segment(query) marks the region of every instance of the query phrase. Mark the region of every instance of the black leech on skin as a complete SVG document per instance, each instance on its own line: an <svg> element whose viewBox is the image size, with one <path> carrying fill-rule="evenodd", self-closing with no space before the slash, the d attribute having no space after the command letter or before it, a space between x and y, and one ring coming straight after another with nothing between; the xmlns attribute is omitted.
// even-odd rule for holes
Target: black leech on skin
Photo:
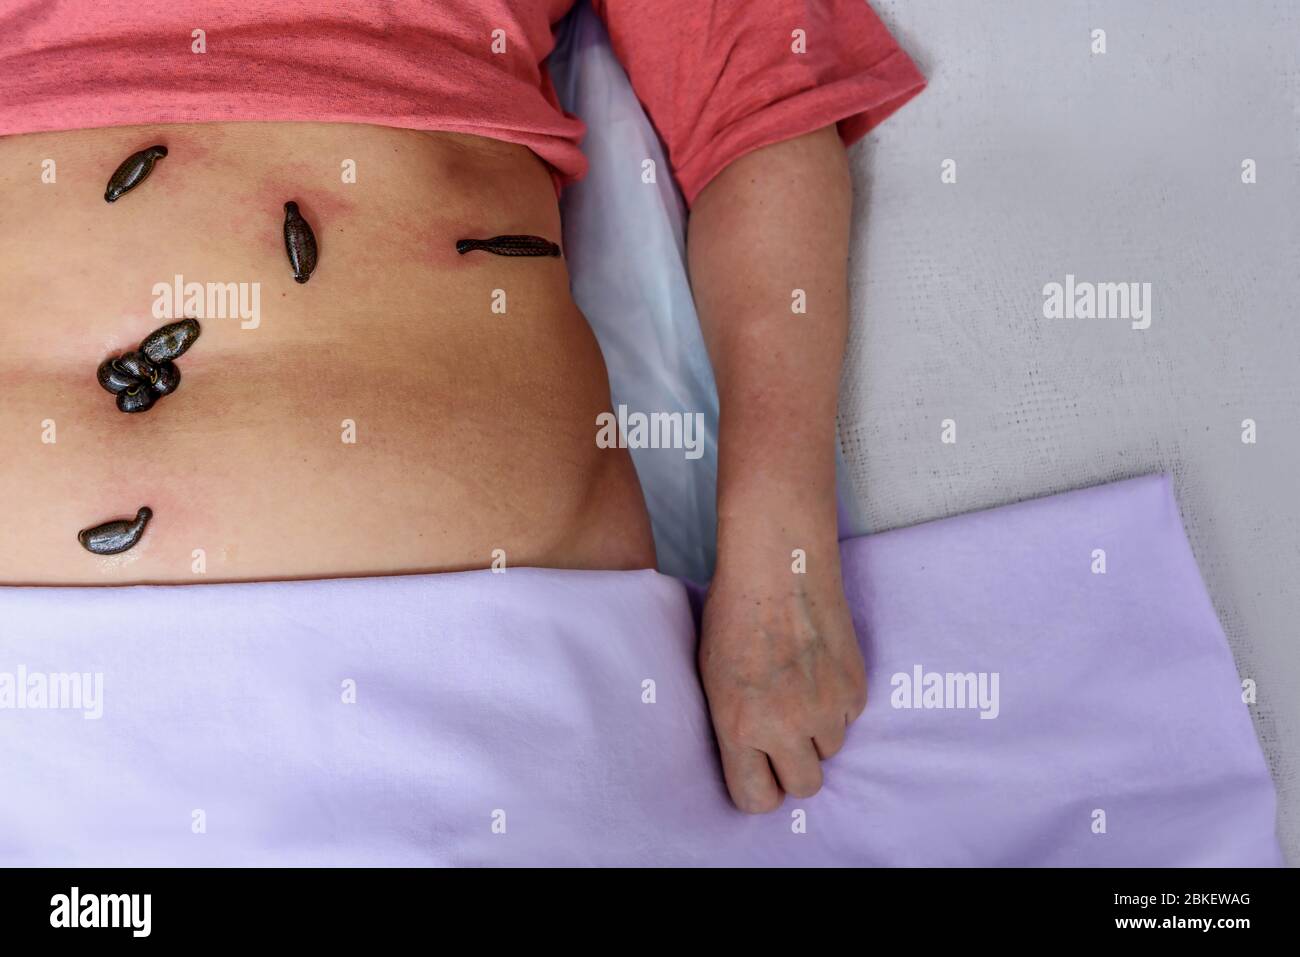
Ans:
<svg viewBox="0 0 1300 957"><path fill-rule="evenodd" d="M167 147L160 145L156 145L132 154L120 164L109 180L104 197L106 202L112 203L144 181L152 171L156 160L167 156Z"/></svg>
<svg viewBox="0 0 1300 957"><path fill-rule="evenodd" d="M560 247L556 244L540 237L525 235L504 235L485 239L461 239L456 244L457 251L462 255L470 251L481 250L502 256L558 257L561 253Z"/></svg>
<svg viewBox="0 0 1300 957"><path fill-rule="evenodd" d="M187 318L160 328L145 338L139 351L133 351L105 360L97 369L98 382L105 390L115 395L118 409L126 413L142 412L152 407L156 400L175 391L181 380L180 369L171 361L186 352L201 333L197 320Z"/></svg>
<svg viewBox="0 0 1300 957"><path fill-rule="evenodd" d="M195 319L188 318L166 325L153 332L142 341L140 349L151 362L160 363L177 359L190 347L199 336L201 331L199 323Z"/></svg>
<svg viewBox="0 0 1300 957"><path fill-rule="evenodd" d="M151 508L141 507L138 511L134 520L115 520L78 532L78 541L86 550L99 555L111 555L126 551L138 543L152 515Z"/></svg>
<svg viewBox="0 0 1300 957"><path fill-rule="evenodd" d="M286 251L293 270L295 282L306 283L317 265L318 250L315 236L311 227L301 215L297 203L291 201L284 204L285 217L283 230Z"/></svg>

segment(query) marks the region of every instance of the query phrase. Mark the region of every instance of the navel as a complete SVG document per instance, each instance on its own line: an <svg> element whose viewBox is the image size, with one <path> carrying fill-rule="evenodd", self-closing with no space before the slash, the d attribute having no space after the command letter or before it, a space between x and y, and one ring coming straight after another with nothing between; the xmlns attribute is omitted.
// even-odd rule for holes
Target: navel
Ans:
<svg viewBox="0 0 1300 957"><path fill-rule="evenodd" d="M118 409L125 413L143 412L152 407L157 400L175 391L180 384L181 374L174 361L190 348L200 335L201 329L197 320L188 318L159 328L144 339L139 349L106 359L97 369L97 380L105 390L115 395Z"/></svg>

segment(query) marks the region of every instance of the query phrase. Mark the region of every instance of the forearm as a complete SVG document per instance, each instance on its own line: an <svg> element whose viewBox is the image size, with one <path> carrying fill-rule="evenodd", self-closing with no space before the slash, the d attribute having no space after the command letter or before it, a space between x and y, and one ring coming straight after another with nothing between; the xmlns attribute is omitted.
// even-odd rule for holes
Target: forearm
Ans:
<svg viewBox="0 0 1300 957"><path fill-rule="evenodd" d="M835 416L847 325L847 248L852 189L844 149L833 127L748 154L725 169L699 196L690 219L688 250L694 296L718 386L720 405L718 502L720 565L726 564L732 546L751 545L757 537L792 547L816 548L835 539ZM794 311L799 289L806 299L806 312Z"/></svg>
<svg viewBox="0 0 1300 957"><path fill-rule="evenodd" d="M719 390L718 563L704 611L699 660L729 791L740 808L757 813L779 806L782 792L806 797L821 787L820 761L840 749L848 726L865 708L866 679L840 577L835 518L835 415L847 324L846 258L851 192L844 149L833 127L746 155L725 169L698 197L691 216L688 250L693 290ZM807 566L791 569L792 550L805 550ZM792 308L806 298L806 310Z"/></svg>

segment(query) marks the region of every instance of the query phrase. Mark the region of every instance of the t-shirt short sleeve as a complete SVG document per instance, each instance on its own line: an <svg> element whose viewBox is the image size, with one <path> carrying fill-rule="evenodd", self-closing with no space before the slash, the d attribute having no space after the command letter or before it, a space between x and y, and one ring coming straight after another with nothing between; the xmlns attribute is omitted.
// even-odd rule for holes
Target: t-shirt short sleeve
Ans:
<svg viewBox="0 0 1300 957"><path fill-rule="evenodd" d="M923 89L926 80L864 0L593 0L636 92L667 148L670 163L689 205L709 181L732 161L755 149L836 124L846 146L858 140Z"/></svg>

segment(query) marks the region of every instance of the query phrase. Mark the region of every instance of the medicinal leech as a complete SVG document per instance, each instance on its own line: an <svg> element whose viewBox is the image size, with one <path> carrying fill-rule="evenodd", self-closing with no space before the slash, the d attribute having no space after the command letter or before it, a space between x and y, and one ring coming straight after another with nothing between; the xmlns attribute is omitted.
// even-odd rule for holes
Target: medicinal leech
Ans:
<svg viewBox="0 0 1300 957"><path fill-rule="evenodd" d="M503 235L485 239L461 239L456 243L457 252L462 255L475 250L485 251L501 256L558 257L561 253L560 247L556 244L540 237L528 235Z"/></svg>
<svg viewBox="0 0 1300 957"><path fill-rule="evenodd" d="M200 326L197 320L188 318L157 329L143 340L138 350L105 360L98 368L96 377L103 388L116 396L117 407L124 413L142 412L152 407L156 400L175 391L180 384L181 374L174 361L190 348L200 334Z"/></svg>
<svg viewBox="0 0 1300 957"><path fill-rule="evenodd" d="M146 506L139 509L134 520L121 519L108 522L78 532L78 541L86 550L99 555L114 555L128 550L139 542L152 515L152 510Z"/></svg>
<svg viewBox="0 0 1300 957"><path fill-rule="evenodd" d="M167 147L160 145L156 145L132 154L118 166L108 183L104 197L106 202L112 203L144 181L151 173L157 160L168 155Z"/></svg>
<svg viewBox="0 0 1300 957"><path fill-rule="evenodd" d="M284 204L285 217L283 230L286 251L293 271L295 282L306 283L317 265L318 251L315 235L310 225L301 215L297 203L291 201Z"/></svg>

